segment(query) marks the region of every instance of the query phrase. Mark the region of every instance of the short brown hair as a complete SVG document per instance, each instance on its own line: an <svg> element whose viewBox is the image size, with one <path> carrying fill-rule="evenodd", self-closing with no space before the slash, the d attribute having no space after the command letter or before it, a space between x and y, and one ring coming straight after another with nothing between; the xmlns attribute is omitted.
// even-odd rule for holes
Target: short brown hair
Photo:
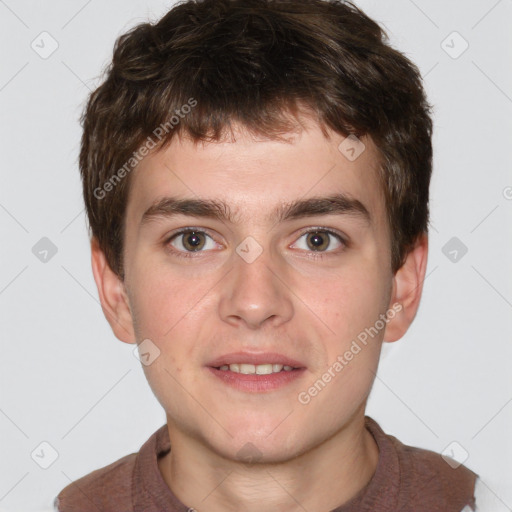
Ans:
<svg viewBox="0 0 512 512"><path fill-rule="evenodd" d="M123 250L124 222L130 182L130 169L136 166L139 148L150 140L159 148L165 147L176 133L184 132L195 140L218 141L233 122L242 123L251 133L277 139L291 129L291 121L304 106L313 113L325 133L326 126L343 135L370 136L380 152L379 172L391 234L391 264L393 273L400 268L417 238L428 231L429 209L428 205L432 160L432 122L419 71L404 55L390 46L382 28L351 3L338 0L189 0L179 3L157 22L139 24L116 40L112 61L107 68L105 80L90 96L81 118L83 129L79 161L89 225L112 270L123 280ZM174 114L179 123L169 121Z"/></svg>

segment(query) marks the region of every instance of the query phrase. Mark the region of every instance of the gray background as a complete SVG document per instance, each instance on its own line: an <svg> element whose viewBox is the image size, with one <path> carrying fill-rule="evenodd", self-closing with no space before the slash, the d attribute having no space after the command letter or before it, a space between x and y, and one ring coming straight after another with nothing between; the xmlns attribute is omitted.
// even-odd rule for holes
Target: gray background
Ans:
<svg viewBox="0 0 512 512"><path fill-rule="evenodd" d="M132 347L115 339L102 313L93 280L77 164L80 133L78 121L86 95L97 86L99 75L110 57L115 38L138 22L158 19L173 2L151 1L56 0L52 2L0 0L0 133L1 155L0 219L2 238L0 277L1 344L0 449L0 511L50 511L54 495L73 480L136 450L166 419L150 389ZM435 106L435 166L431 192L432 223L428 270L420 312L405 338L386 347L367 411L384 429L406 443L442 452L450 446L500 499L502 510L512 510L512 459L511 307L512 211L511 135L512 131L512 0L451 1L399 0L388 2L365 0L357 4L387 28L392 43L420 66L430 100ZM58 252L40 253L43 236L53 243ZM43 59L39 54L50 51L53 39L59 44L55 52ZM41 442L49 443L59 456L52 464L52 449Z"/></svg>

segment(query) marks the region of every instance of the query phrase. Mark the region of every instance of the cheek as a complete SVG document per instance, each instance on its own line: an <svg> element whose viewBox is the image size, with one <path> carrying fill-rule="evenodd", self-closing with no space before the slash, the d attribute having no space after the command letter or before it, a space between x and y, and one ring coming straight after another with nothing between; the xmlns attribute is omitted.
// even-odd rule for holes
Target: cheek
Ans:
<svg viewBox="0 0 512 512"><path fill-rule="evenodd" d="M132 294L134 298L132 306L133 313L137 320L136 331L138 340L151 340L158 355L150 365L143 365L143 371L154 394L166 411L173 411L174 417L193 413L187 409L188 400L185 390L193 388L194 384L189 366L198 359L200 348L195 341L203 336L204 310L207 305L200 300L205 294L204 283L200 286L193 284L200 281L191 280L167 273L155 266L148 266L148 270L142 270L139 274L131 276Z"/></svg>
<svg viewBox="0 0 512 512"><path fill-rule="evenodd" d="M340 268L338 272L330 274L317 280L317 286L304 287L302 297L308 297L305 301L317 315L328 327L333 339L338 340L338 344L349 341L366 328L373 326L387 304L387 288L381 276L377 271L368 266L362 267L352 266L348 268Z"/></svg>
<svg viewBox="0 0 512 512"><path fill-rule="evenodd" d="M207 292L215 286L215 279L179 274L161 266L148 264L138 272L132 274L131 281L133 302L131 303L133 315L136 319L136 333L138 341L148 339L157 347L159 355L153 364L144 368L148 380L158 387L158 381L173 383L169 373L179 378L180 382L185 382L189 377L187 369L202 359L204 346L197 341L207 339L211 334L211 326L215 320L212 311L215 294Z"/></svg>
<svg viewBox="0 0 512 512"><path fill-rule="evenodd" d="M180 329L182 323L190 321L190 317L195 314L206 285L203 280L180 276L178 273L173 273L163 266L155 265L148 262L133 275L131 281L134 313L137 320L137 326L140 336L152 338L163 341L173 337L171 336Z"/></svg>

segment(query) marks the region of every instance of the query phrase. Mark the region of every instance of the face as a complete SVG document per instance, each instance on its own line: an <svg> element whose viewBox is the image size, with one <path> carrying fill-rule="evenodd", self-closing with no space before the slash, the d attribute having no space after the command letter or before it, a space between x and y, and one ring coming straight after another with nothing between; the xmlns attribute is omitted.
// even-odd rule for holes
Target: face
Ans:
<svg viewBox="0 0 512 512"><path fill-rule="evenodd" d="M235 141L194 144L190 139L175 137L166 149L145 158L133 174L127 211L124 253L126 294L137 342L144 340L153 362L143 367L152 390L166 412L170 431L189 438L230 459L240 459L251 442L262 461L282 461L305 452L338 432L362 411L374 378L385 330L382 319L392 306L393 277L390 267L390 232L386 221L383 196L377 178L377 152L370 139L363 139L366 149L355 161L337 148L345 137L332 132L326 139L317 124L309 123L302 133L290 135L289 142L258 139L238 129ZM330 210L320 199L336 197ZM222 203L227 206L214 208L211 202Z"/></svg>

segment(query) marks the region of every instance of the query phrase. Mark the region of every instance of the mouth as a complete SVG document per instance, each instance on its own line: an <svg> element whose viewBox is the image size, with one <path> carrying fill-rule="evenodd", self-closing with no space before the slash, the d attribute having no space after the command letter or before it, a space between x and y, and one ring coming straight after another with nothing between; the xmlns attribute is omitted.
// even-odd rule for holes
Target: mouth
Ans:
<svg viewBox="0 0 512 512"><path fill-rule="evenodd" d="M248 392L266 392L278 389L292 382L302 375L306 369L305 365L284 355L273 353L256 354L246 353L235 353L222 356L209 363L206 368L223 383L238 390Z"/></svg>
<svg viewBox="0 0 512 512"><path fill-rule="evenodd" d="M247 375L266 375L283 372L283 371L288 372L299 369L288 365L267 363L255 365L248 363L233 363L233 364L216 367L216 369L223 371L230 371L235 373L239 373Z"/></svg>

